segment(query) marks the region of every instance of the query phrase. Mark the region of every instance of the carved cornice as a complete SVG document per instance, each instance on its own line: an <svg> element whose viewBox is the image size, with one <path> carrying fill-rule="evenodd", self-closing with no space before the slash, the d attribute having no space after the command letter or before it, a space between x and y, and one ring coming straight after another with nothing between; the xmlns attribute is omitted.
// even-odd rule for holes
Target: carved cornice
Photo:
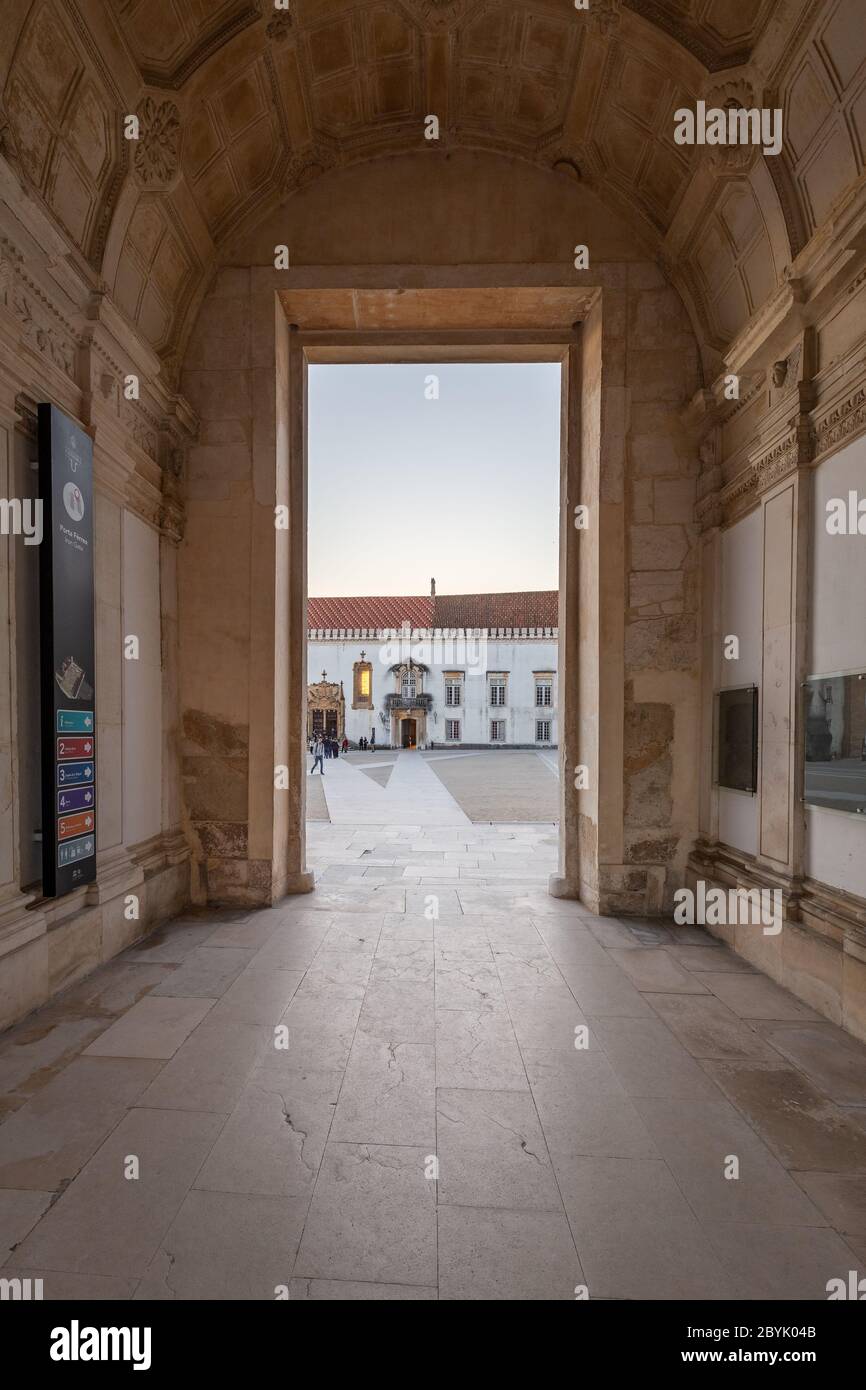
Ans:
<svg viewBox="0 0 866 1390"><path fill-rule="evenodd" d="M57 309L38 283L25 272L23 256L5 239L0 239L0 305L8 311L17 323L20 342L45 358L62 371L71 381L76 382L77 351L80 344L75 328Z"/></svg>
<svg viewBox="0 0 866 1390"><path fill-rule="evenodd" d="M861 385L824 415L814 426L814 456L818 458L842 446L866 430L866 383Z"/></svg>
<svg viewBox="0 0 866 1390"><path fill-rule="evenodd" d="M789 421L788 429L784 436L750 460L755 475L758 493L763 493L793 472L811 463L814 455L814 435L808 415L802 413L795 420Z"/></svg>
<svg viewBox="0 0 866 1390"><path fill-rule="evenodd" d="M758 473L750 466L722 487L720 497L723 521L729 524L747 512L753 506L758 493Z"/></svg>

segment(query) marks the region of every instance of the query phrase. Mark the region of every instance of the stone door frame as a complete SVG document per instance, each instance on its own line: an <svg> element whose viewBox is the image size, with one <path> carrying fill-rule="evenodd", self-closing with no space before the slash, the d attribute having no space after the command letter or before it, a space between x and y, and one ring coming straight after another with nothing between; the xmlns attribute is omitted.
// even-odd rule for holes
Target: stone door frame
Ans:
<svg viewBox="0 0 866 1390"><path fill-rule="evenodd" d="M307 374L312 364L557 361L562 365L558 707L560 790L559 871L550 880L551 894L581 899L597 911L604 897L604 863L622 864L622 800L624 577L624 509L621 496L605 501L603 483L607 465L622 477L624 450L602 441L602 420L616 409L604 400L608 386L602 375L602 291L526 283L502 284L511 277L500 267L495 289L487 276L456 268L455 283L426 286L360 288L311 287L308 272L303 287L285 290L275 274L276 444L275 501L288 513L288 526L276 532L274 615L285 615L285 643L278 623L274 699L274 763L287 765L287 787L274 797L271 820L264 828L273 846L273 897L313 890L305 849L306 781L305 751L308 414ZM576 506L589 508L590 526L582 532L573 525ZM588 768L588 785L576 790L577 766Z"/></svg>

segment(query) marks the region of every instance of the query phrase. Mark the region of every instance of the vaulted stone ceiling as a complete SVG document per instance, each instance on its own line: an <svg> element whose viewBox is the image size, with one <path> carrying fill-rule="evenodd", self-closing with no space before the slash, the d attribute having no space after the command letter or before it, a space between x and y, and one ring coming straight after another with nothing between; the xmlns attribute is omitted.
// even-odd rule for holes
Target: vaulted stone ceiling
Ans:
<svg viewBox="0 0 866 1390"><path fill-rule="evenodd" d="M434 112L442 123L438 148L480 148L534 161L570 179L581 179L627 219L680 282L704 339L720 350L755 314L841 193L862 173L866 136L861 0L590 0L589 11L576 10L573 0L291 0L288 13L267 0L4 0L0 23L0 142L31 190L45 202L89 266L167 364L176 363L189 310L227 239L311 180L345 164L425 148L424 117ZM673 111L701 98L783 106L788 140L779 158L675 145ZM123 139L123 117L132 112L141 118L141 140Z"/></svg>

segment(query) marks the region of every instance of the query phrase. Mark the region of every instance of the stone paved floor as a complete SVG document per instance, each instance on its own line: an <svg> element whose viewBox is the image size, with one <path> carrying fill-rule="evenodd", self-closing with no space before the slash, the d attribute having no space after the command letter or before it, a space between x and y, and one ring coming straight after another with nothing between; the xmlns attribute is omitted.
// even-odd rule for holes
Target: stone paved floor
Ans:
<svg viewBox="0 0 866 1390"><path fill-rule="evenodd" d="M289 1284L292 1299L571 1299L580 1283L597 1299L824 1299L826 1280L866 1269L866 1049L698 931L600 919L544 891L556 852L555 835L546 827L310 826L310 858L320 878L316 894L250 915L223 913L178 919L0 1039L0 1086L6 1101L0 1132L0 1256L3 1276L42 1276L45 1298L273 1299L276 1287ZM733 1155L740 1177L725 1179Z"/></svg>
<svg viewBox="0 0 866 1390"><path fill-rule="evenodd" d="M329 820L343 824L398 824L407 821L422 824L504 823L555 822L559 815L558 754L556 750L527 750L503 748L491 750L435 750L422 752L384 749L373 752L355 752L324 762L324 776L310 773L307 778L307 815L310 820Z"/></svg>

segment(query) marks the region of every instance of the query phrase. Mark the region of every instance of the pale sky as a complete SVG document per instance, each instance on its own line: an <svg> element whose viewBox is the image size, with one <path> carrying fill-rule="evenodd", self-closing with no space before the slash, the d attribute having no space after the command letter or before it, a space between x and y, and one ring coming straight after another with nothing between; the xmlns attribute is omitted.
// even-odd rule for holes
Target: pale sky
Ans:
<svg viewBox="0 0 866 1390"><path fill-rule="evenodd" d="M496 592L558 588L560 369L559 364L435 364L311 366L309 374L309 551L308 592L312 596L427 594L433 576L439 593ZM425 399L425 381L432 373L439 377L439 400Z"/></svg>

